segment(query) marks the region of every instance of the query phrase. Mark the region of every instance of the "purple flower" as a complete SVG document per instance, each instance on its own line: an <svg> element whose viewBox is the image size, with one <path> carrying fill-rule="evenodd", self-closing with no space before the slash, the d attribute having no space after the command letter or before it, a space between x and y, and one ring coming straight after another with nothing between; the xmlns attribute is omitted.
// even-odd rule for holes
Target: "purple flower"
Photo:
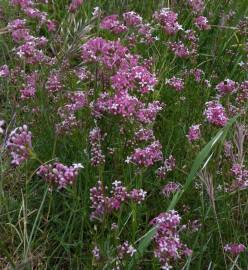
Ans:
<svg viewBox="0 0 248 270"><path fill-rule="evenodd" d="M191 54L191 53L187 47L180 41L178 42L169 42L169 46L172 52L178 57L182 58L186 58L190 56Z"/></svg>
<svg viewBox="0 0 248 270"><path fill-rule="evenodd" d="M147 194L147 192L142 189L134 189L130 192L129 196L131 199L132 200L137 203L139 204L143 201L144 201Z"/></svg>
<svg viewBox="0 0 248 270"><path fill-rule="evenodd" d="M183 79L175 77L174 75L173 77L167 80L166 83L172 88L179 92L183 90L184 88L184 83Z"/></svg>
<svg viewBox="0 0 248 270"><path fill-rule="evenodd" d="M5 78L9 76L10 74L10 73L9 69L7 65L4 65L0 67L0 79L1 77Z"/></svg>
<svg viewBox="0 0 248 270"><path fill-rule="evenodd" d="M55 70L53 70L50 73L45 86L47 91L50 93L55 93L61 91L63 87L61 76L59 72Z"/></svg>
<svg viewBox="0 0 248 270"><path fill-rule="evenodd" d="M9 136L6 144L8 149L9 149L12 159L11 164L18 166L30 157L30 152L32 148L32 135L30 131L28 131L28 129L27 125L23 125L22 127L19 127L15 129L11 132Z"/></svg>
<svg viewBox="0 0 248 270"><path fill-rule="evenodd" d="M224 247L225 252L229 252L231 255L236 256L245 251L246 247L242 244L232 243L228 244L227 243Z"/></svg>
<svg viewBox="0 0 248 270"><path fill-rule="evenodd" d="M56 163L41 165L36 173L46 181L57 186L59 190L60 189L63 189L70 185L72 185L75 181L78 175L79 171L79 170L84 167L80 164L74 164L71 166L67 166L59 162L54 162Z"/></svg>
<svg viewBox="0 0 248 270"><path fill-rule="evenodd" d="M143 141L147 142L152 141L156 138L155 137L153 133L153 130L151 129L147 129L141 128L140 130L135 133L135 137L136 141L140 141L139 142Z"/></svg>
<svg viewBox="0 0 248 270"><path fill-rule="evenodd" d="M208 19L206 17L202 16L199 16L195 19L194 24L201 30L206 30L210 29L210 25L208 23Z"/></svg>
<svg viewBox="0 0 248 270"><path fill-rule="evenodd" d="M202 0L188 0L190 6L193 10L195 13L199 13L203 12L204 8L205 8L204 3L204 1Z"/></svg>
<svg viewBox="0 0 248 270"><path fill-rule="evenodd" d="M115 34L119 34L120 33L125 32L127 31L127 27L119 21L118 16L119 15L110 15L112 16L108 16L103 19L100 25L101 28L104 29L109 30Z"/></svg>
<svg viewBox="0 0 248 270"><path fill-rule="evenodd" d="M191 143L200 139L201 135L200 127L201 125L199 124L197 125L192 125L189 129L187 137L190 143Z"/></svg>
<svg viewBox="0 0 248 270"><path fill-rule="evenodd" d="M159 12L155 12L154 14L154 18L160 23L164 30L167 34L172 35L176 34L182 27L177 21L178 14L172 11L171 11L167 8L162 8Z"/></svg>
<svg viewBox="0 0 248 270"><path fill-rule="evenodd" d="M127 24L125 25L137 27L138 26L142 23L142 17L135 12L134 11L130 11L130 12L123 13L124 22Z"/></svg>
<svg viewBox="0 0 248 270"><path fill-rule="evenodd" d="M69 12L73 13L78 9L79 9L82 4L83 4L83 0L72 0L69 7Z"/></svg>
<svg viewBox="0 0 248 270"><path fill-rule="evenodd" d="M167 173L175 169L176 167L176 162L175 158L171 155L166 159L165 160L163 166L159 167L156 172L157 177L161 179L164 179L167 175Z"/></svg>
<svg viewBox="0 0 248 270"><path fill-rule="evenodd" d="M181 218L177 212L173 210L166 212L161 214L155 218L150 222L152 225L156 226L156 233L153 240L155 245L154 250L154 254L156 258L158 258L162 268L168 270L172 268L172 264L181 259L182 256L189 256L192 252L187 246L182 243L180 237L180 226L179 228Z"/></svg>
<svg viewBox="0 0 248 270"><path fill-rule="evenodd" d="M31 98L35 96L36 88L36 84L38 77L37 71L32 73L26 76L26 83L25 87L20 90L21 95L21 99L27 99Z"/></svg>
<svg viewBox="0 0 248 270"><path fill-rule="evenodd" d="M162 190L163 195L168 198L171 194L180 190L181 188L181 184L174 182L170 182L164 186Z"/></svg>
<svg viewBox="0 0 248 270"><path fill-rule="evenodd" d="M227 93L232 93L236 90L237 84L237 83L229 79L227 79L221 82L216 86L216 90L222 95L229 94Z"/></svg>
<svg viewBox="0 0 248 270"><path fill-rule="evenodd" d="M224 107L218 102L216 101L210 101L206 103L206 108L204 112L204 114L209 122L217 126L221 126L221 127L225 126L228 120L227 116L226 115Z"/></svg>
<svg viewBox="0 0 248 270"><path fill-rule="evenodd" d="M133 255L137 252L135 248L130 244L129 243L128 241L125 241L123 244L118 246L117 248L118 252L118 255L119 259L122 259L127 256L129 257L133 257Z"/></svg>
<svg viewBox="0 0 248 270"><path fill-rule="evenodd" d="M102 152L101 145L102 140L103 142L104 137L102 136L100 128L96 127L92 129L89 134L89 139L91 147L91 164L94 166L98 166L105 163L105 156Z"/></svg>
<svg viewBox="0 0 248 270"><path fill-rule="evenodd" d="M163 155L161 151L162 147L159 141L156 141L154 142L148 146L142 149L140 148L135 149L133 154L129 157L127 159L127 163L129 163L131 161L136 164L140 166L149 167L153 165L154 163L163 159Z"/></svg>

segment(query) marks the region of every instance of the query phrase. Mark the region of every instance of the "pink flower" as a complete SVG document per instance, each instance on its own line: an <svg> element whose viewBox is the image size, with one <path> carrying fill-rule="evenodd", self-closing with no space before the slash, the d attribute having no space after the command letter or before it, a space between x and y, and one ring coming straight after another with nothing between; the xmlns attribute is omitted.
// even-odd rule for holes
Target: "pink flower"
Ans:
<svg viewBox="0 0 248 270"><path fill-rule="evenodd" d="M57 23L53 20L47 20L46 22L47 28L49 32L53 32L56 31L57 27Z"/></svg>
<svg viewBox="0 0 248 270"><path fill-rule="evenodd" d="M11 151L10 153L12 157L11 165L12 164L18 166L30 157L30 152L32 148L32 135L30 131L28 131L28 129L27 125L23 125L22 127L19 127L15 129L11 132L9 136L6 144L7 148Z"/></svg>
<svg viewBox="0 0 248 270"><path fill-rule="evenodd" d="M26 20L24 19L16 19L14 20L9 22L7 26L8 30L12 32L15 30L22 29L24 29L26 26Z"/></svg>
<svg viewBox="0 0 248 270"><path fill-rule="evenodd" d="M75 181L80 169L84 167L80 164L73 164L72 166L68 166L61 164L63 163L56 162L53 164L49 164L41 165L36 173L46 181L52 184L55 184L58 188L59 189L63 189L70 185L72 185Z"/></svg>
<svg viewBox="0 0 248 270"><path fill-rule="evenodd" d="M129 157L127 158L127 162L131 161L140 166L148 167L153 165L154 163L163 159L163 155L161 151L162 149L162 147L158 140L154 142L148 146L142 149L140 148L135 149L134 153Z"/></svg>
<svg viewBox="0 0 248 270"><path fill-rule="evenodd" d="M83 4L83 0L72 0L69 7L69 12L73 13L78 9L79 9L82 4Z"/></svg>
<svg viewBox="0 0 248 270"><path fill-rule="evenodd" d="M98 166L105 163L105 156L102 152L101 145L102 140L103 142L104 137L102 136L100 128L96 127L92 129L89 134L89 139L91 147L91 164L94 166Z"/></svg>
<svg viewBox="0 0 248 270"><path fill-rule="evenodd" d="M121 245L120 244L117 248L118 252L118 255L119 259L122 259L127 256L132 257L133 257L133 255L137 252L135 248L130 244L128 243L130 242L126 241Z"/></svg>
<svg viewBox="0 0 248 270"><path fill-rule="evenodd" d="M147 124L153 123L151 122L155 121L157 115L163 108L163 104L158 101L154 101L150 103L148 103L147 107L145 104L141 104L140 106L141 108L136 112L135 117L138 118L136 119L142 123Z"/></svg>
<svg viewBox="0 0 248 270"><path fill-rule="evenodd" d="M171 11L167 8L162 8L159 12L155 12L154 15L155 19L160 23L164 30L167 34L172 35L176 34L182 27L177 21L178 14L172 11Z"/></svg>
<svg viewBox="0 0 248 270"><path fill-rule="evenodd" d="M191 53L187 47L180 41L178 42L170 42L168 43L171 50L176 56L182 58L186 58L190 56L191 54Z"/></svg>
<svg viewBox="0 0 248 270"><path fill-rule="evenodd" d="M101 257L100 254L100 249L96 246L95 245L92 251L92 254L96 261L99 261Z"/></svg>
<svg viewBox="0 0 248 270"><path fill-rule="evenodd" d="M123 186L121 181L114 181L111 188L110 192L110 196L107 196L106 193L107 187L104 187L101 181L98 181L96 186L90 189L90 196L92 212L90 217L92 221L95 220L102 221L104 216L108 213L111 213L120 209L121 205L131 199L135 202L139 204L143 201L147 193L141 189L139 190L133 189L129 194L126 187Z"/></svg>
<svg viewBox="0 0 248 270"><path fill-rule="evenodd" d="M135 137L136 141L140 141L139 142L143 141L147 142L149 141L153 141L155 138L154 134L152 129L147 129L141 128L139 131L135 132Z"/></svg>
<svg viewBox="0 0 248 270"><path fill-rule="evenodd" d="M119 68L121 64L129 63L131 61L135 61L137 65L137 61L136 57L132 57L132 59L130 59L130 55L129 51L126 47L122 46L120 42L118 41L109 41L99 37L96 38L90 39L89 41L82 46L81 47L81 56L85 63L86 62L92 62L104 64L108 69L117 68L115 67Z"/></svg>
<svg viewBox="0 0 248 270"><path fill-rule="evenodd" d="M202 78L203 74L204 76L204 71L200 69L194 69L190 70L190 71L193 75L196 82L200 82Z"/></svg>
<svg viewBox="0 0 248 270"><path fill-rule="evenodd" d="M119 34L120 33L125 32L127 31L127 27L119 21L118 16L119 15L110 15L112 16L108 16L103 19L100 25L101 28L104 29L109 30L115 34Z"/></svg>
<svg viewBox="0 0 248 270"><path fill-rule="evenodd" d="M237 84L237 83L229 79L227 79L221 82L216 86L216 90L222 95L229 94L227 93L232 93L236 90Z"/></svg>
<svg viewBox="0 0 248 270"><path fill-rule="evenodd" d="M4 65L0 67L0 78L3 77L1 78L5 78L9 76L10 74L9 67L6 65Z"/></svg>
<svg viewBox="0 0 248 270"><path fill-rule="evenodd" d="M183 90L184 88L184 83L183 79L175 77L174 75L173 77L167 80L166 83L172 88L179 92Z"/></svg>
<svg viewBox="0 0 248 270"><path fill-rule="evenodd" d="M190 143L191 143L200 139L201 135L200 127L201 125L199 124L197 125L192 125L189 129L189 131L187 137Z"/></svg>
<svg viewBox="0 0 248 270"><path fill-rule="evenodd" d="M230 190L231 191L233 191L239 189L246 189L248 186L248 170L243 166L237 163L236 163L232 165L231 172L234 177L234 179L231 185Z"/></svg>
<svg viewBox="0 0 248 270"><path fill-rule="evenodd" d="M63 87L61 75L60 75L59 71L54 70L51 72L50 73L45 86L46 90L50 93L55 93L61 91Z"/></svg>
<svg viewBox="0 0 248 270"><path fill-rule="evenodd" d="M21 95L21 99L27 99L31 98L35 96L36 88L36 84L38 77L37 72L34 72L28 75L27 75L26 79L26 83L25 87L20 90Z"/></svg>
<svg viewBox="0 0 248 270"><path fill-rule="evenodd" d="M194 24L201 30L206 30L210 29L210 25L208 23L208 19L206 17L202 16L199 16L195 19Z"/></svg>
<svg viewBox="0 0 248 270"><path fill-rule="evenodd" d="M134 11L130 11L130 12L123 13L124 22L127 24L125 25L137 27L138 26L142 23L142 17L135 12Z"/></svg>
<svg viewBox="0 0 248 270"><path fill-rule="evenodd" d="M171 194L180 190L181 188L181 184L174 182L170 182L164 186L162 190L163 195L168 198Z"/></svg>
<svg viewBox="0 0 248 270"><path fill-rule="evenodd" d="M120 69L112 78L111 77L113 89L114 88L119 91L122 91L136 88L140 93L145 94L149 92L154 91L154 88L157 82L155 75L151 74L147 69L146 67L142 66L134 66L133 68L127 69L128 68Z"/></svg>
<svg viewBox="0 0 248 270"><path fill-rule="evenodd" d="M32 6L34 4L32 0L10 0L10 3L13 5L18 5L22 8L27 8L25 7Z"/></svg>
<svg viewBox="0 0 248 270"><path fill-rule="evenodd" d="M202 0L188 0L190 6L193 10L194 12L199 13L203 11L205 7L204 6L204 1Z"/></svg>
<svg viewBox="0 0 248 270"><path fill-rule="evenodd" d="M225 126L228 120L228 118L225 112L225 110L224 108L219 102L215 101L210 101L206 103L206 108L204 112L204 114L209 122L217 126L221 126L221 127Z"/></svg>
<svg viewBox="0 0 248 270"><path fill-rule="evenodd" d="M167 173L175 169L176 167L176 162L175 158L171 155L166 159L164 161L163 166L159 167L156 172L157 177L161 179L164 179L167 175Z"/></svg>
<svg viewBox="0 0 248 270"><path fill-rule="evenodd" d="M183 257L181 256L189 256L192 252L186 245L181 242L180 235L180 226L179 228L181 218L177 212L173 210L163 213L162 213L151 221L150 224L154 225L157 228L155 236L153 240L155 245L154 250L154 255L159 261L161 265L162 269L171 269L173 263L175 263Z"/></svg>
<svg viewBox="0 0 248 270"><path fill-rule="evenodd" d="M245 251L246 247L242 244L232 243L228 244L227 243L224 247L225 252L227 252L232 253L230 254L236 256Z"/></svg>
<svg viewBox="0 0 248 270"><path fill-rule="evenodd" d="M143 201L144 201L147 194L147 192L142 189L134 189L130 192L129 196L131 199L132 200L137 203L139 204Z"/></svg>
<svg viewBox="0 0 248 270"><path fill-rule="evenodd" d="M245 103L248 99L248 80L243 82L239 85L239 88L237 92L237 95L236 100L243 103L244 101Z"/></svg>

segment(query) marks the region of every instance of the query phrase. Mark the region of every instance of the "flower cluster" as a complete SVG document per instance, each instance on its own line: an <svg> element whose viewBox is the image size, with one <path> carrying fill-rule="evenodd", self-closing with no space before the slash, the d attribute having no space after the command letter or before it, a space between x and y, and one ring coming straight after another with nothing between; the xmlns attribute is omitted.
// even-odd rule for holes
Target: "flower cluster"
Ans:
<svg viewBox="0 0 248 270"><path fill-rule="evenodd" d="M50 93L55 93L61 91L63 87L61 76L59 72L60 71L52 70L50 73L46 83L46 90Z"/></svg>
<svg viewBox="0 0 248 270"><path fill-rule="evenodd" d="M181 184L174 182L170 182L168 183L164 186L162 190L162 194L167 198L172 194L178 191L180 191L181 187Z"/></svg>
<svg viewBox="0 0 248 270"><path fill-rule="evenodd" d="M219 102L215 101L210 101L206 103L206 108L204 112L204 114L209 122L217 126L221 126L221 127L225 126L228 120L228 118L225 112L225 110L224 108Z"/></svg>
<svg viewBox="0 0 248 270"><path fill-rule="evenodd" d="M83 0L72 0L69 6L69 12L73 13L83 4Z"/></svg>
<svg viewBox="0 0 248 270"><path fill-rule="evenodd" d="M135 137L136 141L143 142L141 141L147 142L152 141L156 138L155 137L152 129L146 129L142 128L136 132L135 133Z"/></svg>
<svg viewBox="0 0 248 270"><path fill-rule="evenodd" d="M202 0L188 0L188 2L190 6L195 13L199 13L203 12L204 8L205 8L204 1Z"/></svg>
<svg viewBox="0 0 248 270"><path fill-rule="evenodd" d="M28 129L27 125L23 125L22 127L19 127L13 130L10 134L7 141L6 145L9 150L12 157L11 165L12 164L18 166L30 157L30 152L32 148L32 135L30 131Z"/></svg>
<svg viewBox="0 0 248 270"><path fill-rule="evenodd" d="M97 220L102 221L105 214L110 213L119 209L123 203L127 202L130 200L139 204L145 199L147 193L141 189L134 189L129 192L128 193L127 188L122 185L121 181L115 181L112 183L112 187L110 191L111 196L107 196L106 193L107 187L104 187L102 182L98 180L97 186L90 189L91 208L93 211L91 214L91 220Z"/></svg>
<svg viewBox="0 0 248 270"><path fill-rule="evenodd" d="M20 90L21 95L21 99L27 99L31 98L35 96L36 89L36 85L38 77L37 72L34 72L26 76L26 83L25 87Z"/></svg>
<svg viewBox="0 0 248 270"><path fill-rule="evenodd" d="M35 2L32 0L11 0L10 3L15 6L19 6L22 11L23 11L25 15L32 19L36 19L42 25L46 25L47 29L50 31L54 31L56 28L56 23L48 18L48 14L45 12L40 11L39 9L35 7Z"/></svg>
<svg viewBox="0 0 248 270"><path fill-rule="evenodd" d="M246 189L248 186L248 170L243 166L237 163L236 163L232 165L231 172L235 179L234 180L231 185L230 189L231 191L239 189Z"/></svg>
<svg viewBox="0 0 248 270"><path fill-rule="evenodd" d="M120 42L118 41L108 41L100 37L95 38L89 40L89 41L82 46L81 47L81 56L84 62L87 63L93 62L96 63L101 64L110 69L119 67L122 65L124 65L129 62L128 59L129 51L126 47L122 46ZM129 60L132 61L130 62L135 61L135 63L137 63L137 59L133 58Z"/></svg>
<svg viewBox="0 0 248 270"><path fill-rule="evenodd" d="M125 91L132 89L136 87L141 94L145 94L151 91L154 91L154 88L157 82L156 77L148 71L146 67L142 66L133 66L135 67L131 67L131 69L127 69L126 67L121 69L111 78L112 80L112 84L113 88L117 90L118 92Z"/></svg>
<svg viewBox="0 0 248 270"><path fill-rule="evenodd" d="M171 155L166 159L164 161L163 166L159 167L156 172L157 177L161 179L164 179L167 175L167 173L175 169L176 167L176 162L175 158Z"/></svg>
<svg viewBox="0 0 248 270"><path fill-rule="evenodd" d="M176 42L169 42L169 47L171 50L177 57L182 58L187 58L192 54L188 48L180 41Z"/></svg>
<svg viewBox="0 0 248 270"><path fill-rule="evenodd" d="M78 175L79 171L79 170L84 167L80 164L74 164L71 166L67 166L59 162L56 162L52 164L45 164L40 166L37 172L37 175L41 177L46 181L51 184L56 185L59 189L63 189L70 185L72 185L75 181Z"/></svg>
<svg viewBox="0 0 248 270"><path fill-rule="evenodd" d="M189 129L187 137L190 143L191 143L200 139L201 137L200 124L196 125L192 125Z"/></svg>
<svg viewBox="0 0 248 270"><path fill-rule="evenodd" d="M210 29L210 25L208 23L208 19L206 17L202 16L197 16L199 17L195 18L194 24L196 25L198 29L202 30L206 30Z"/></svg>
<svg viewBox="0 0 248 270"><path fill-rule="evenodd" d="M233 243L229 243L231 244L226 244L224 247L225 252L227 252L234 256L236 256L245 251L246 249L246 248L243 244Z"/></svg>
<svg viewBox="0 0 248 270"><path fill-rule="evenodd" d="M182 256L189 256L192 252L186 245L181 242L179 233L180 227L179 228L181 218L177 212L173 210L166 212L161 214L155 218L150 222L152 225L156 226L156 233L154 238L154 242L155 246L154 253L155 257L159 259L162 269L168 270L172 268L172 264L181 259Z"/></svg>
<svg viewBox="0 0 248 270"><path fill-rule="evenodd" d="M126 241L125 242L117 247L118 255L119 259L123 259L123 258L128 256L129 257L133 257L133 255L137 252L135 248L130 244L128 243L130 242Z"/></svg>
<svg viewBox="0 0 248 270"><path fill-rule="evenodd" d="M200 82L201 81L203 74L204 76L204 71L200 69L191 69L190 71L191 75L192 73L196 82Z"/></svg>
<svg viewBox="0 0 248 270"><path fill-rule="evenodd" d="M163 159L163 155L161 151L162 147L162 146L159 141L154 141L153 143L142 149L143 148L138 148L134 150L134 152L131 156L127 158L127 163L129 163L131 161L137 165L140 166L148 167L152 166L155 162L160 161Z"/></svg>
<svg viewBox="0 0 248 270"><path fill-rule="evenodd" d="M120 34L124 32L129 32L126 37L129 42L129 46L135 45L138 41L148 44L153 43L156 39L156 37L153 37L152 31L154 30L151 24L143 22L143 18L140 15L133 11L129 11L127 12L122 14L123 20L121 20L119 16L115 14L106 17L102 20L100 24L100 28L108 30L114 34Z"/></svg>
<svg viewBox="0 0 248 270"><path fill-rule="evenodd" d="M30 30L26 25L26 19L16 19L8 24L7 28L11 34L13 39L17 44L22 43L17 47L15 49L16 55L30 64L35 64L44 62L48 64L53 60L43 53L42 48L47 44L48 40L44 36L40 37L35 37L31 35ZM32 19L37 19L41 25L46 25L49 31L51 32L55 30L56 26L55 22L47 18L47 13L41 11L34 7L34 1L21 1L16 0L11 2L14 5L18 5L25 14Z"/></svg>
<svg viewBox="0 0 248 270"><path fill-rule="evenodd" d="M241 101L241 103L245 103L248 99L248 81L246 81L242 82L239 86L239 90L238 88L236 100L240 103Z"/></svg>
<svg viewBox="0 0 248 270"><path fill-rule="evenodd" d="M154 13L154 17L160 24L163 28L166 33L170 35L173 35L176 34L180 29L181 31L182 27L177 21L178 14L172 11L167 8L162 8L161 10Z"/></svg>
<svg viewBox="0 0 248 270"><path fill-rule="evenodd" d="M179 92L183 90L184 88L184 83L183 79L175 77L174 75L173 77L167 80L166 83L167 84L172 88Z"/></svg>
<svg viewBox="0 0 248 270"><path fill-rule="evenodd" d="M93 166L97 166L103 164L105 161L105 156L102 152L101 145L102 140L103 142L104 136L102 136L100 128L96 127L92 129L89 134L89 140L91 147L91 163Z"/></svg>
<svg viewBox="0 0 248 270"><path fill-rule="evenodd" d="M123 13L123 18L126 25L129 26L137 27L141 25L143 20L141 16L135 12L133 11L128 11L130 12Z"/></svg>
<svg viewBox="0 0 248 270"><path fill-rule="evenodd" d="M216 87L216 89L222 96L229 93L233 93L236 89L237 85L237 83L229 79L227 79L219 83Z"/></svg>
<svg viewBox="0 0 248 270"><path fill-rule="evenodd" d="M77 111L83 108L88 104L87 100L87 96L85 92L81 91L75 91L73 92L69 92L67 95L68 103L62 107L61 106L58 110L58 114L60 117L62 121L60 123L56 124L56 133L61 134L65 133L66 134L70 134L75 128L79 127L81 121L77 120L76 113Z"/></svg>
<svg viewBox="0 0 248 270"><path fill-rule="evenodd" d="M0 78L3 77L1 78L5 78L9 76L10 74L9 67L6 65L4 65L0 67Z"/></svg>
<svg viewBox="0 0 248 270"><path fill-rule="evenodd" d="M111 15L106 17L102 20L102 21L100 25L101 28L104 29L109 30L113 33L115 34L119 34L127 31L127 27L119 21L118 16L119 15Z"/></svg>

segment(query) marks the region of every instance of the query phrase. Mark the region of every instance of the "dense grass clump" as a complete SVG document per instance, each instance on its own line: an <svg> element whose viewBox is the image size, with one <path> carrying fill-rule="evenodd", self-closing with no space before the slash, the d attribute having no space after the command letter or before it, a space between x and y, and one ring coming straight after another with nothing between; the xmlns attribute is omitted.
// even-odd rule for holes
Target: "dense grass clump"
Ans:
<svg viewBox="0 0 248 270"><path fill-rule="evenodd" d="M248 64L247 60L248 6L245 0L216 1L190 0L185 1L121 0L106 1L72 0L1 0L0 5L0 228L0 269L7 269L185 269L247 269L248 168L247 149Z"/></svg>

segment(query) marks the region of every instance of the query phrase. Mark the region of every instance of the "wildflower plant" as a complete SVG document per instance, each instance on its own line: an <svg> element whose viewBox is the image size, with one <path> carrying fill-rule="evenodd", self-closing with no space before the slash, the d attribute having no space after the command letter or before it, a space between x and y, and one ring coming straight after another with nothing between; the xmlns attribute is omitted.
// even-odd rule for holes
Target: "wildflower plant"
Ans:
<svg viewBox="0 0 248 270"><path fill-rule="evenodd" d="M108 1L68 0L62 1L40 0L1 0L0 5L0 209L1 218L0 268L79 269L210 269L214 266L220 269L247 269L246 247L248 171L247 156L247 103L248 99L247 62L247 18L245 1L208 1L198 0L176 1L124 1Z"/></svg>

